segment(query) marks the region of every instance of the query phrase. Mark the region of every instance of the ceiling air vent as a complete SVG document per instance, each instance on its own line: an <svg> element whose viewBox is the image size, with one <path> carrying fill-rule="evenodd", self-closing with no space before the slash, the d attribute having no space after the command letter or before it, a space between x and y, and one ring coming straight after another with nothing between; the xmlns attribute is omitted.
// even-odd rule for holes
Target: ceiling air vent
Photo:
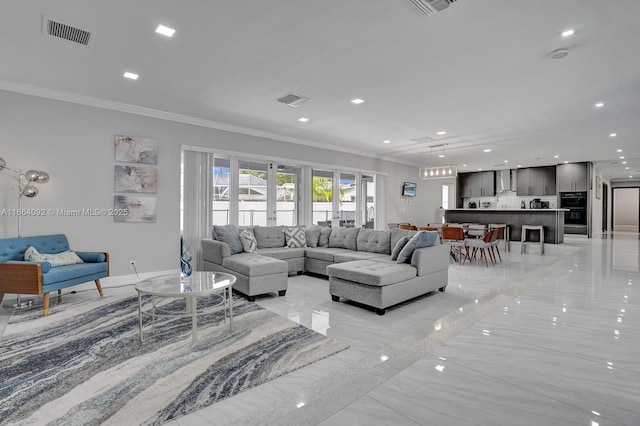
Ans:
<svg viewBox="0 0 640 426"><path fill-rule="evenodd" d="M430 16L447 8L457 0L411 0L412 3L422 12L426 15Z"/></svg>
<svg viewBox="0 0 640 426"><path fill-rule="evenodd" d="M288 94L283 96L275 100L278 102L286 105L290 107L297 107L303 103L304 103L312 99L311 98L291 93Z"/></svg>
<svg viewBox="0 0 640 426"><path fill-rule="evenodd" d="M92 33L54 20L46 16L43 16L43 34L44 34L63 39L86 46L89 46L92 40Z"/></svg>

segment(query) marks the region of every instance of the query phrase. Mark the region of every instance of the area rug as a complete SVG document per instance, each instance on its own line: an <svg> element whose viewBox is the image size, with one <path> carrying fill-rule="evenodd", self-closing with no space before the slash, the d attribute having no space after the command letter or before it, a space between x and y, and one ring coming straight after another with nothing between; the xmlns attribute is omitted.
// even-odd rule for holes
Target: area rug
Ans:
<svg viewBox="0 0 640 426"><path fill-rule="evenodd" d="M99 302L91 301L65 309L62 303L45 318L35 310L25 313L14 313L0 344L0 424L23 425L53 424L76 425L110 424L115 425L161 424L207 406L346 349L348 345L324 336L241 298L235 298L232 334L221 310L206 309L221 300L216 296L199 301L198 307L206 312L199 317L198 342L191 344L191 320L186 318L157 319L153 329L149 317L145 317L145 341L139 342L137 296ZM182 309L184 300L175 300L166 305L166 309Z"/></svg>

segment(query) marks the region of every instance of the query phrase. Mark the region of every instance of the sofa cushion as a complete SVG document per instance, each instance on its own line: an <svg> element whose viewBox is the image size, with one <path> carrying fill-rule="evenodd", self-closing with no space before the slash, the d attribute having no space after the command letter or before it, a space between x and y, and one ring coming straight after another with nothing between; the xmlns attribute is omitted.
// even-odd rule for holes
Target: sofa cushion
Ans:
<svg viewBox="0 0 640 426"><path fill-rule="evenodd" d="M285 237L283 231L282 226L256 226L254 229L254 235L256 236L257 244L258 249L262 248L285 247Z"/></svg>
<svg viewBox="0 0 640 426"><path fill-rule="evenodd" d="M252 253L242 253L224 259L222 264L224 268L244 275L248 277L257 276L261 276L281 273L289 271L287 262L273 258L259 255Z"/></svg>
<svg viewBox="0 0 640 426"><path fill-rule="evenodd" d="M245 229L241 230L239 235L244 251L248 253L252 253L256 251L257 247L257 244L255 236L252 231Z"/></svg>
<svg viewBox="0 0 640 426"><path fill-rule="evenodd" d="M238 253L242 253L244 250L239 234L239 229L236 225L232 224L226 225L213 225L213 236L218 240L227 243L230 247L230 251L232 255Z"/></svg>
<svg viewBox="0 0 640 426"><path fill-rule="evenodd" d="M329 240L332 229L331 227L322 227L318 242L318 247L329 247Z"/></svg>
<svg viewBox="0 0 640 426"><path fill-rule="evenodd" d="M334 262L338 263L342 262L346 262L358 260L381 260L388 259L389 255L379 253L375 253L363 251L350 251L343 253L336 253L334 256Z"/></svg>
<svg viewBox="0 0 640 426"><path fill-rule="evenodd" d="M362 251L385 254L391 254L391 231L382 231L366 229L363 229L359 231L357 238L357 250Z"/></svg>
<svg viewBox="0 0 640 426"><path fill-rule="evenodd" d="M46 235L26 237L19 237L0 239L0 262L11 261L24 261L24 253L29 246L33 246L39 251L45 253L58 253L70 249L66 236L63 234L57 234L53 235Z"/></svg>
<svg viewBox="0 0 640 426"><path fill-rule="evenodd" d="M315 228L305 228L305 236L307 244L308 247L312 247L313 248L318 247L318 244L321 231L321 228L317 227Z"/></svg>
<svg viewBox="0 0 640 426"><path fill-rule="evenodd" d="M417 272L416 268L406 264L380 262L369 260L358 261L328 265L326 269L329 276L372 286L384 286L408 280L417 276Z"/></svg>
<svg viewBox="0 0 640 426"><path fill-rule="evenodd" d="M307 247L307 245L305 229L301 227L284 227L283 231L285 238L285 246L291 248L298 248Z"/></svg>
<svg viewBox="0 0 640 426"><path fill-rule="evenodd" d="M75 279L100 273L106 273L109 265L105 262L100 263L88 263L67 265L51 268L47 273L43 273L42 280L43 285L47 285L64 281Z"/></svg>
<svg viewBox="0 0 640 426"><path fill-rule="evenodd" d="M33 246L29 246L25 252L24 256L26 261L39 262L47 262L53 267L84 263L82 259L77 254L71 250L64 251L59 253L39 253Z"/></svg>
<svg viewBox="0 0 640 426"><path fill-rule="evenodd" d="M333 228L330 235L329 240L329 248L344 248L355 251L357 248L357 238L360 228Z"/></svg>
<svg viewBox="0 0 640 426"><path fill-rule="evenodd" d="M391 247L395 247L399 239L405 236L407 236L411 237L417 233L419 231L407 230L398 228L395 228L391 229Z"/></svg>
<svg viewBox="0 0 640 426"><path fill-rule="evenodd" d="M414 251L419 248L428 247L435 245L438 241L439 235L437 231L420 231L413 235L400 252L397 259L397 263L408 263L411 261L411 257Z"/></svg>
<svg viewBox="0 0 640 426"><path fill-rule="evenodd" d="M399 254L411 238L410 236L405 236L400 238L394 247L391 254L391 260L392 260L396 261L397 259Z"/></svg>
<svg viewBox="0 0 640 426"><path fill-rule="evenodd" d="M332 262L334 261L334 255L339 254L351 253L353 252L346 249L336 248L329 248L320 247L316 248L308 248L304 251L307 258L308 258Z"/></svg>
<svg viewBox="0 0 640 426"><path fill-rule="evenodd" d="M290 248L285 247L281 248L272 248L258 249L256 252L257 254L283 260L290 259L299 258L303 258L305 255L305 248Z"/></svg>

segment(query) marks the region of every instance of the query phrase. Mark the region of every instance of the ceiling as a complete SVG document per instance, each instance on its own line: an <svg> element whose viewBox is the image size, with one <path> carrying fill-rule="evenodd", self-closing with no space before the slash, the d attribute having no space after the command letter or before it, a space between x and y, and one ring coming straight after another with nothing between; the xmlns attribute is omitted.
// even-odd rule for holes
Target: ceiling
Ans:
<svg viewBox="0 0 640 426"><path fill-rule="evenodd" d="M564 0L458 0L447 9L431 16L424 15L408 0L219 0L215 1L123 0L18 1L0 0L0 88L34 93L34 87L78 100L77 95L185 116L202 123L220 123L289 141L360 153L415 165L457 164L460 171L523 167L592 160L607 179L622 180L640 176L640 1ZM42 34L43 15L93 33L89 47ZM274 100L291 92L313 99L294 109ZM172 39L157 34L153 31L159 23L177 29ZM550 53L559 48L569 49L564 59L550 59ZM141 75L136 82L121 77L126 70ZM564 39L560 33L570 27L576 33ZM366 100L358 106L349 102L354 97Z"/></svg>

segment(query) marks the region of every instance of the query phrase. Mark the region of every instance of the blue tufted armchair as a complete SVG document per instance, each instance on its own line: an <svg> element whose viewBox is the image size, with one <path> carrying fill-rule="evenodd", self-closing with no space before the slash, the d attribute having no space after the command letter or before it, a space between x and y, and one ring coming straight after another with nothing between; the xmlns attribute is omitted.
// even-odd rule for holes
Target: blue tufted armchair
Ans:
<svg viewBox="0 0 640 426"><path fill-rule="evenodd" d="M84 263L52 267L49 262L33 262L24 260L25 251L32 245L39 253L55 254L69 250L69 245L66 236L64 234L0 239L0 304L5 293L22 294L34 294L43 295L43 313L47 316L49 307L49 293L57 290L60 297L61 289L94 280L101 298L103 293L99 279L109 276L109 255L105 252L75 252Z"/></svg>

